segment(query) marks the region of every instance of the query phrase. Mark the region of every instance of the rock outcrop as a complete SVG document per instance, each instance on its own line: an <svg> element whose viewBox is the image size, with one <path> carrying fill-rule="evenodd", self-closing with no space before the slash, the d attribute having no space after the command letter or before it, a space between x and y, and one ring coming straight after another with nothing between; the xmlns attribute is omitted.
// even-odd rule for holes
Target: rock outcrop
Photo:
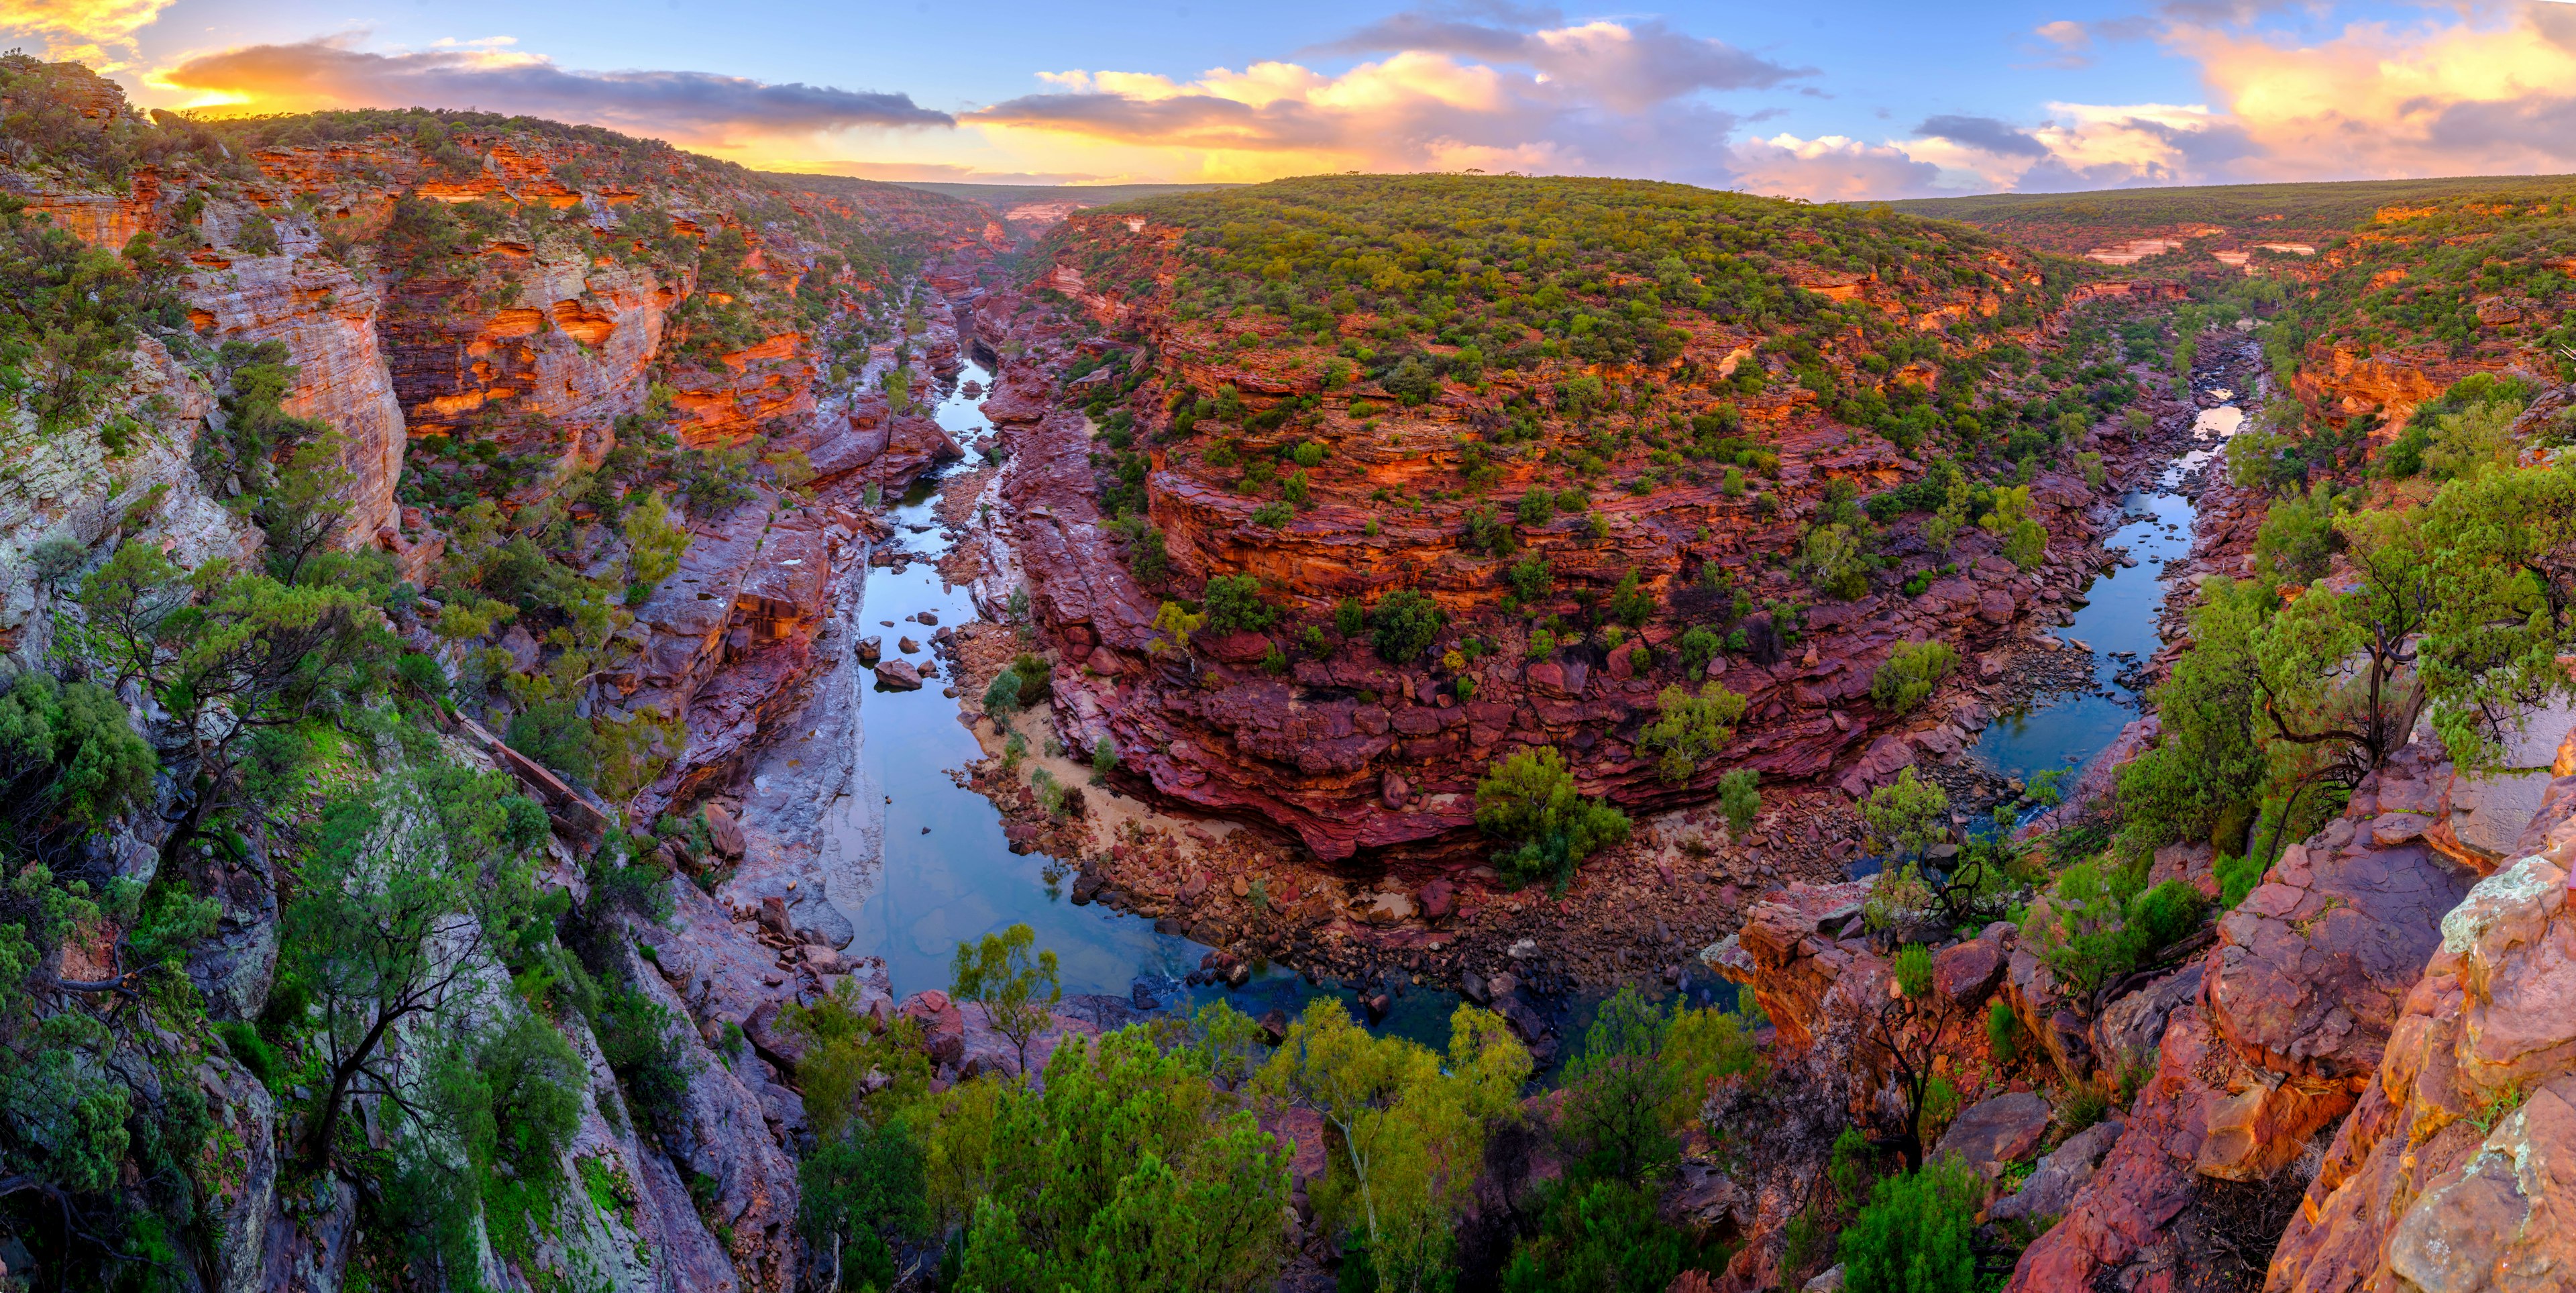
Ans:
<svg viewBox="0 0 2576 1293"><path fill-rule="evenodd" d="M2283 1293L2394 1287L2433 1290L2557 1288L2576 1275L2570 1225L2576 1218L2576 918L2566 912L2569 872L2546 857L2532 856L2480 882L2442 922L2440 947L2409 994L2360 1106L2340 1130L2274 1258L2266 1288Z"/></svg>
<svg viewBox="0 0 2576 1293"><path fill-rule="evenodd" d="M2025 1251L2013 1280L2016 1291L2083 1287L2106 1271L2171 1271L2179 1257L2174 1220L2194 1205L2206 1182L2265 1182L2315 1160L2317 1139L2341 1120L2338 1146L2378 1119L2371 1093L2412 1040L2404 1020L2417 1011L2428 956L2439 966L2452 914L2477 876L2422 842L2453 771L2427 734L2365 780L2339 818L2286 852L2264 881L2217 923L2217 944L2183 972L2109 1006L2088 1037L2088 1072L2108 1081L2137 1059L2143 1036L2157 1030L2152 1065L2118 1142L2067 1204L2064 1220ZM2524 834L2539 838L2555 824L2549 817L2526 823ZM2298 1287L2361 1288L2365 1283L2325 1283Z"/></svg>
<svg viewBox="0 0 2576 1293"><path fill-rule="evenodd" d="M1519 526L1517 560L1546 562L1553 589L1522 609L1576 618L1628 576L1653 610L1618 648L1587 640L1551 647L1502 605L1522 605L1505 561L1471 543L1468 505L1391 509L1374 500L1428 489L1475 464L1506 403L1537 396L1498 374L1484 396L1452 388L1382 428L1351 413L1370 391L1329 392L1256 351L1227 352L1148 308L1136 313L1156 347L1145 393L1233 389L1249 407L1324 408L1302 434L1323 448L1310 506L1275 518L1201 447L1153 448L1141 479L1148 513L1178 588L1218 575L1252 575L1284 615L1271 632L1207 636L1194 654L1165 652L1153 619L1163 593L1148 586L1099 513L1099 445L1086 418L1060 406L1059 373L1107 352L1065 316L997 291L976 305L976 339L995 354L1013 353L984 405L1012 452L1002 491L1032 603L1058 650L1101 682L1058 694L1058 724L1084 747L1105 734L1124 752L1121 769L1171 801L1286 828L1322 858L1454 839L1471 823L1474 783L1490 762L1532 745L1554 745L1572 758L1584 789L1628 806L1706 798L1725 767L1754 768L1768 784L1823 781L1855 795L1893 778L1913 757L1912 737L1951 727L1957 696L1901 717L1870 702L1872 675L1898 643L1937 639L1966 651L2064 598L2102 559L2085 551L2101 522L2082 479L2050 472L2032 484L2032 512L2057 538L2056 554L2029 572L2002 558L1983 530L1962 535L1945 564L1907 527L1890 535L1896 565L1922 569L1917 584L1809 606L1796 649L1781 648L1788 626L1751 616L1742 648L1683 678L1680 634L1727 597L1708 590L1769 580L1773 554L1797 549L1802 529L1835 481L1872 491L1921 471L1879 436L1818 419L1794 397L1762 404L1760 437L1779 465L1766 502L1715 479L1590 500L1588 512ZM1726 753L1675 784L1635 744L1663 689L1715 680L1747 699L1746 719ZM1397 588L1427 595L1446 615L1459 650L1389 664L1363 634L1323 633L1344 598L1371 604ZM1539 482L1532 458L1493 458L1497 497ZM1089 317L1125 317L1095 297L1076 293ZM1391 776L1408 789L1398 802L1381 793ZM1291 623L1317 624L1320 637L1299 638ZM2115 456L2148 452L2104 443Z"/></svg>

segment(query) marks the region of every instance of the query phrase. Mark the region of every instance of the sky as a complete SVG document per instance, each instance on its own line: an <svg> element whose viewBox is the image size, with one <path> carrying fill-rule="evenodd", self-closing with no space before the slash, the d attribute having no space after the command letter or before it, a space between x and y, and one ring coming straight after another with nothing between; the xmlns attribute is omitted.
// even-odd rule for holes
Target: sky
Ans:
<svg viewBox="0 0 2576 1293"><path fill-rule="evenodd" d="M356 9L319 0L0 0L0 47L85 61L118 79L140 105L217 113L297 111L336 106L470 107L599 124L759 167L892 179L1062 184L1261 179L1326 172L1460 170L1639 177L1827 201L2159 185L2576 171L2576 4L2539 0L2418 4L2185 0L2138 3L1704 3L1600 10L1496 3L1163 3L702 0L389 0Z"/></svg>

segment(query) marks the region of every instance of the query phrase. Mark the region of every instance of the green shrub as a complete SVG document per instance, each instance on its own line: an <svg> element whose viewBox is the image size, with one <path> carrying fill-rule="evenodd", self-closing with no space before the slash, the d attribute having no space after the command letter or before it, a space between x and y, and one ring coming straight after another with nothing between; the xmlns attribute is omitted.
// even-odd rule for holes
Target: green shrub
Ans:
<svg viewBox="0 0 2576 1293"><path fill-rule="evenodd" d="M276 1049L260 1036L252 1024L234 1019L213 1022L213 1031L223 1039L227 1050L264 1085L273 1088L283 1069Z"/></svg>
<svg viewBox="0 0 2576 1293"><path fill-rule="evenodd" d="M1334 615L1335 631L1345 639L1358 636L1366 627L1365 609L1356 597L1345 597L1337 603Z"/></svg>
<svg viewBox="0 0 2576 1293"><path fill-rule="evenodd" d="M1207 631L1220 634L1264 631L1277 622L1281 612L1262 598L1259 578L1249 574L1212 576L1204 586L1202 610L1208 616Z"/></svg>
<svg viewBox="0 0 2576 1293"><path fill-rule="evenodd" d="M18 673L0 693L0 805L9 806L10 825L25 830L56 820L82 830L98 828L149 801L159 765L153 749L135 731L123 705L104 688L88 680L65 684L40 671Z"/></svg>
<svg viewBox="0 0 2576 1293"><path fill-rule="evenodd" d="M1718 784L1720 809L1728 819L1731 831L1739 835L1749 829L1761 806L1761 798L1758 788L1758 772L1749 768L1738 768L1723 774Z"/></svg>
<svg viewBox="0 0 2576 1293"><path fill-rule="evenodd" d="M1699 762L1730 742L1747 703L1745 698L1714 682L1704 683L1696 695L1682 686L1667 686L1658 696L1658 717L1641 730L1636 747L1641 753L1657 753L1657 774L1669 784L1685 784L1697 773Z"/></svg>
<svg viewBox="0 0 2576 1293"><path fill-rule="evenodd" d="M1984 1180L1957 1155L1945 1155L1926 1163L1919 1171L1883 1179L1872 1189L1870 1201L1841 1235L1839 1250L1847 1293L1973 1293L1982 1286L1969 1238L1985 1193Z"/></svg>
<svg viewBox="0 0 2576 1293"><path fill-rule="evenodd" d="M983 707L988 714L1004 718L1018 708L1020 697L1020 676L1007 668L995 676L983 697Z"/></svg>
<svg viewBox="0 0 2576 1293"><path fill-rule="evenodd" d="M1431 597L1415 590L1400 589L1389 593L1370 611L1369 620L1373 646L1380 658L1392 664L1405 664L1419 659L1437 637L1445 622L1445 617Z"/></svg>
<svg viewBox="0 0 2576 1293"><path fill-rule="evenodd" d="M1477 786L1477 826L1510 846L1494 855L1498 869L1515 883L1526 883L1546 876L1563 883L1582 860L1602 847L1625 841L1630 831L1630 820L1616 809L1579 793L1561 755L1552 746L1523 750L1495 765Z"/></svg>
<svg viewBox="0 0 2576 1293"><path fill-rule="evenodd" d="M1553 590L1553 574L1551 564L1543 556L1533 553L1506 569L1505 575L1516 596L1525 604L1537 602L1547 597Z"/></svg>
<svg viewBox="0 0 2576 1293"><path fill-rule="evenodd" d="M394 673L398 685L426 699L436 701L447 697L449 684L443 668L434 657L419 653L405 653L397 658Z"/></svg>
<svg viewBox="0 0 2576 1293"><path fill-rule="evenodd" d="M1725 638L1714 629L1706 626L1694 626L1683 633L1678 644L1683 673L1687 677L1696 677L1704 673L1710 661L1718 656L1724 648Z"/></svg>
<svg viewBox="0 0 2576 1293"><path fill-rule="evenodd" d="M2017 1057L2019 1029L2018 1019L2008 1002L1998 997L1990 1004L1985 1023L1990 1052L1997 1063L2010 1063Z"/></svg>
<svg viewBox="0 0 2576 1293"><path fill-rule="evenodd" d="M2240 858L2220 853L2213 869L2221 887L2219 905L2222 910L2233 910L2261 883L2268 872L2268 866L2261 861L2261 853L2257 851Z"/></svg>
<svg viewBox="0 0 2576 1293"><path fill-rule="evenodd" d="M1893 964L1893 972L1898 987L1904 996L1918 1000L1925 997L1931 989L1933 974L1932 959L1928 948L1921 944L1909 944L1898 951Z"/></svg>
<svg viewBox="0 0 2576 1293"><path fill-rule="evenodd" d="M2107 870L2099 863L2083 861L2063 871L2047 900L2033 905L2023 924L2025 937L2060 981L2087 995L2154 957L2198 927L2207 901L2189 882L2175 879L2140 893L2143 877L2140 866Z"/></svg>
<svg viewBox="0 0 2576 1293"><path fill-rule="evenodd" d="M1045 657L1031 652L1022 652L1014 657L1010 670L1018 677L1018 704L1032 707L1051 696L1051 664Z"/></svg>
<svg viewBox="0 0 2576 1293"><path fill-rule="evenodd" d="M1928 699L1939 682L1956 667L1957 653L1944 641L1899 642L1873 675L1870 693L1874 702L1884 711L1894 716L1910 713Z"/></svg>

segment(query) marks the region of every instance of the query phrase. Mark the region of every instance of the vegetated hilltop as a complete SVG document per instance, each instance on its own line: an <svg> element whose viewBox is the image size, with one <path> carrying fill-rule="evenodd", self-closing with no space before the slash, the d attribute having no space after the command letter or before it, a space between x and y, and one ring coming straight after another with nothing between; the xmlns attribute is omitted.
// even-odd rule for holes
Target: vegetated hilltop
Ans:
<svg viewBox="0 0 2576 1293"><path fill-rule="evenodd" d="M1557 745L1586 789L1629 804L1707 795L1731 765L1786 779L1814 778L1909 714L1924 693L1874 683L1900 642L1992 634L2045 592L2027 572L2055 568L2045 537L2080 543L2101 460L2149 425L2112 419L2143 392L2096 325L2061 343L2076 304L2129 291L2098 268L2025 253L1961 225L1640 182L1458 177L1305 179L1147 201L1075 215L1030 260L1025 298L987 297L977 331L1007 362L991 417L1026 426L1013 488L1031 590L1050 631L1106 686L1080 709L1084 748L1105 736L1159 793L1288 825L1324 855L1445 835L1474 822L1476 780L1518 748ZM1090 502L1121 549L1037 533ZM1065 441L1045 410L1061 393L1100 425L1097 442ZM1108 337L1074 346L1027 305L1069 306Z"/></svg>
<svg viewBox="0 0 2576 1293"><path fill-rule="evenodd" d="M926 258L971 255L991 222L982 208L903 190L896 206L780 189L739 168L604 131L478 113L342 112L224 121L140 116L87 68L0 57L0 824L0 1227L10 1283L109 1288L149 1270L225 1288L332 1287L363 1272L401 1286L795 1288L799 1104L739 1039L742 1020L828 993L815 963L768 947L845 945L816 885L726 889L750 851L728 817L691 811L800 699L835 574L869 526L861 500L959 449L904 397L957 355L948 303L913 283ZM678 996L667 964L753 965ZM701 889L672 871L723 863Z"/></svg>
<svg viewBox="0 0 2576 1293"><path fill-rule="evenodd" d="M1961 221L2028 245L2078 255L2101 245L2202 227L2247 239L2283 240L2305 236L2329 236L2358 227L2384 208L2420 207L2475 197L2508 200L2551 195L2566 190L2571 178L2514 176L2138 188L2055 194L2002 194L1900 200L1884 204L1893 209L1930 218Z"/></svg>
<svg viewBox="0 0 2576 1293"><path fill-rule="evenodd" d="M2470 372L2516 372L2543 377L2559 372L2575 336L2565 315L2576 264L2576 177L2538 176L2269 185L1913 200L1895 208L1970 222L2006 238L2073 254L2102 253L2138 274L2192 279L2209 288L2234 275L2274 279L2281 288L2257 293L2265 309L2265 343L2279 379L2297 378L2299 395L2316 413L2340 420L2384 413L2395 421Z"/></svg>

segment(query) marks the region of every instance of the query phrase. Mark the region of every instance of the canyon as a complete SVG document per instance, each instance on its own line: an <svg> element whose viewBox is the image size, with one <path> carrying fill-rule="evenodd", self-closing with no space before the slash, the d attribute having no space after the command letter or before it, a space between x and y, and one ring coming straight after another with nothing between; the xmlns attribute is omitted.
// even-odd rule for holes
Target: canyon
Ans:
<svg viewBox="0 0 2576 1293"><path fill-rule="evenodd" d="M575 1184L534 1223L486 1180L437 1286L797 1290L834 1279L846 1236L813 1234L817 1163L848 1110L808 1108L835 1046L867 1047L858 1102L919 1078L927 1098L1021 1087L1132 1025L1251 1056L1343 1002L1380 1037L1443 1040L1451 1018L1484 1019L1545 1076L1492 1115L1549 1145L1604 998L1638 986L1761 1058L1700 1090L1651 1210L1711 1261L1673 1289L1826 1288L1844 1267L1805 1244L1850 1126L1876 1130L1890 1181L1952 1153L1981 1177L1975 1249L2014 1290L2554 1287L2571 1046L2563 1011L2576 726L2563 701L2529 708L2489 765L2461 767L2427 720L2232 893L2252 819L2135 858L2145 885L2194 893L2195 929L2095 985L2039 934L2076 840L2106 850L2125 770L2174 737L2144 697L2192 658L2207 580L2269 578L2281 495L2229 456L2297 418L2364 447L2315 476L2366 490L2364 461L2473 375L2529 382L2512 434L2544 458L2567 395L2538 345L2557 307L2490 292L2472 340L2346 336L2318 302L2380 301L2379 256L2423 253L2412 207L2354 235L2328 219L2090 224L2019 242L1966 225L1623 182L1452 176L1327 178L1121 204L978 202L859 180L759 173L591 128L450 112L217 122L146 119L86 68L8 56L0 109L49 113L56 152L0 167L17 245L107 251L156 297L75 418L11 404L0 496L0 645L24 674L95 648L114 554L150 551L205 580L268 571L283 598L343 577L362 597L389 727L317 706L304 754L223 766L168 718L188 696L99 672L161 763L144 802L11 875L115 898L52 935L11 1066L127 1000L78 1061L206 1116L195 1288L338 1290L433 1268L388 1225L387 1178L306 1154L322 1073L286 928L342 795L446 761L533 810L528 960L475 960L434 1013L399 1022L355 1142L392 1160L405 1098L441 1078L445 1038L540 1021L574 1074L547 1167ZM1280 1287L1327 1287L1360 1244L1330 1225L1343 1170L1314 1108L1264 1105L1252 1136L1281 1170ZM1616 839L1532 871L1490 811L1498 769L1543 750L1563 765L1562 799L1619 815ZM1528 1145L1511 1173L1493 1148L1450 1219L1498 1268L1531 1187L1574 1166ZM1889 894L1989 848L2044 867L1962 922L1888 910ZM1029 924L1062 943L1037 1006L969 991L971 940ZM2120 712L2116 735L2069 737L2064 791L1994 749L2086 696ZM2078 610L2146 588L2152 641L2077 641ZM1895 841L1886 804L1940 786L1939 853ZM177 900L203 930L153 966L134 962ZM2112 586L2147 526L2188 553ZM0 1200L71 1200L64 1188L8 1164ZM273 804L199 811L284 766ZM1193 1035L1214 1002L1242 1002L1243 1038ZM71 1267L9 1239L0 1278ZM897 1243L914 1285L943 1263L937 1238ZM1716 736L1672 733L1693 699L1717 705ZM1933 1069L1957 1108L1925 1117ZM2319 589L2359 578L2337 551Z"/></svg>

